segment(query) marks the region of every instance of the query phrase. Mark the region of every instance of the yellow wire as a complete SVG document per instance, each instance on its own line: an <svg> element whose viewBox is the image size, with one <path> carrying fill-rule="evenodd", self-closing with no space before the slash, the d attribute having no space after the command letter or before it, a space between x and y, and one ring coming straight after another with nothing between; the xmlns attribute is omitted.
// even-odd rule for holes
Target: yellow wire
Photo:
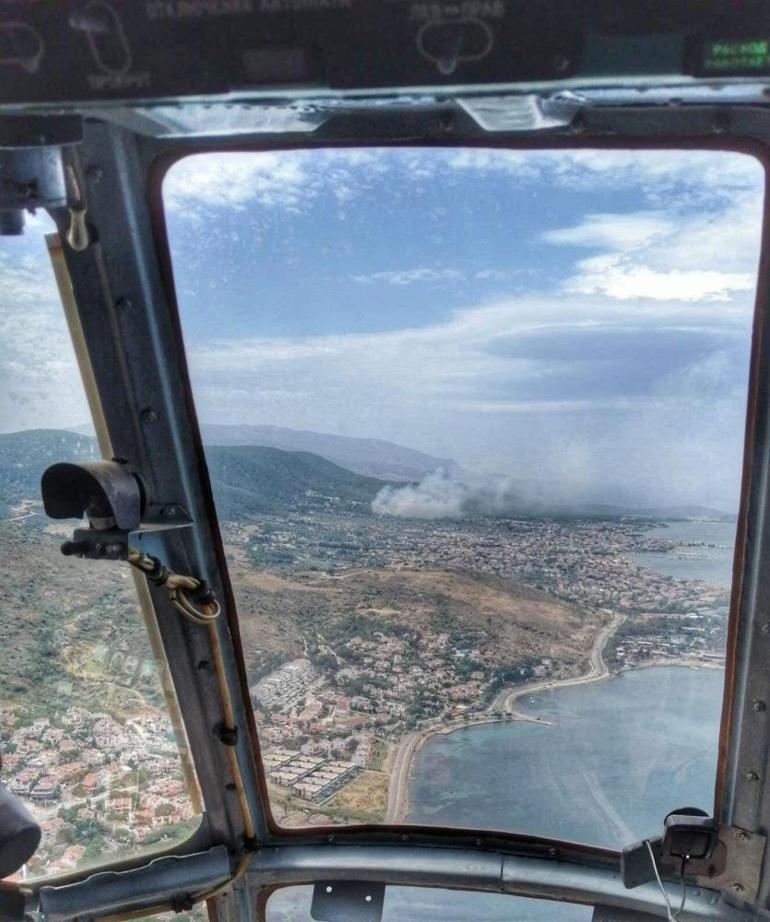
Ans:
<svg viewBox="0 0 770 922"><path fill-rule="evenodd" d="M224 726L229 729L236 728L233 704L227 681L224 659L216 622L221 612L220 604L214 599L214 611L204 612L194 606L186 595L184 590L196 591L201 585L200 581L192 577L174 573L169 571L164 582L169 591L172 604L184 616L195 623L207 626L213 655L216 674L223 708ZM238 793L246 839L255 838L255 826L246 794L242 774L234 746L228 746L228 757ZM157 563L151 556L129 548L128 557L129 562L146 573L153 572Z"/></svg>

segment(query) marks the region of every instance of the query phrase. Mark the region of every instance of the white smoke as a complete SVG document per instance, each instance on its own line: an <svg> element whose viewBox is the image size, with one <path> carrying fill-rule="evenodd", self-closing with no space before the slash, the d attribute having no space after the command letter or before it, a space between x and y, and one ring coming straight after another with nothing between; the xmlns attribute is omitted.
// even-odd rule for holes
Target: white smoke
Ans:
<svg viewBox="0 0 770 922"><path fill-rule="evenodd" d="M387 515L396 517L426 519L458 518L464 515L464 506L469 494L469 488L464 484L447 476L443 469L439 469L424 476L418 484L409 484L399 487L388 485L381 489L372 502L372 512L377 515Z"/></svg>

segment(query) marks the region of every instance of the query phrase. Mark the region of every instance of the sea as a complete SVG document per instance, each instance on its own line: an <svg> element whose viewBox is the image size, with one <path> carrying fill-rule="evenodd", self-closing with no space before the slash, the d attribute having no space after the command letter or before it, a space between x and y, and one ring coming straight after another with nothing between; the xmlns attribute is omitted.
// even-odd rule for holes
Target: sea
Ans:
<svg viewBox="0 0 770 922"><path fill-rule="evenodd" d="M660 666L626 672L601 681L547 690L518 700L517 705L531 720L482 724L430 737L416 754L410 778L408 823L455 825L546 836L617 848L660 833L667 813L687 805L713 810L718 736L724 677L722 669ZM383 922L418 919L435 922L590 922L592 908L495 894L447 892L390 886L386 891ZM729 585L735 526L732 522L673 522L649 534L682 543L672 554L638 554L634 558L639 564L675 578L694 578L725 586ZM268 922L303 922L310 919L311 888L295 887L276 893L268 903Z"/></svg>
<svg viewBox="0 0 770 922"><path fill-rule="evenodd" d="M666 576L701 580L720 586L727 587L731 586L733 557L736 527L736 521L674 521L647 531L645 536L674 542L678 545L672 552L647 552L630 555L631 559L641 566L650 568Z"/></svg>

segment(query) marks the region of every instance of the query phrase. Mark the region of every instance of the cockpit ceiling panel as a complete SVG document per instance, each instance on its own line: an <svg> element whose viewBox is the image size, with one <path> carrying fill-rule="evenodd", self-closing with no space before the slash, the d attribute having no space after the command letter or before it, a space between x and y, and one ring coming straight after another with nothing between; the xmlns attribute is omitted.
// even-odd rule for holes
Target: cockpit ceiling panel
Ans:
<svg viewBox="0 0 770 922"><path fill-rule="evenodd" d="M88 3L5 3L0 14L0 107L86 102L93 103L272 93L282 95L291 90L349 90L394 87L444 87L548 82L558 86L575 79L689 76L717 78L760 77L770 73L770 7L765 3L674 0L653 3L557 0L211 0L148 0L134 3L94 0Z"/></svg>

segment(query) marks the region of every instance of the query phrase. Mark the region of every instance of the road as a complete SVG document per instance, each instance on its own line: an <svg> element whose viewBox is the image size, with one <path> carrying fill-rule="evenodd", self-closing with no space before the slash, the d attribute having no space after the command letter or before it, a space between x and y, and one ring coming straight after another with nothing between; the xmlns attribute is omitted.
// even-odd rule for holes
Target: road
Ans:
<svg viewBox="0 0 770 922"><path fill-rule="evenodd" d="M598 633L593 643L589 658L589 670L582 675L569 679L540 681L522 686L502 690L488 706L487 713L491 718L533 721L538 719L516 709L515 704L522 697L531 695L541 691L587 683L606 678L610 673L604 655L607 644L623 620L622 616L614 614L610 621ZM438 726L410 732L399 741L393 759L390 776L387 811L385 821L391 823L403 821L406 804L405 796L414 753L423 740L434 733L449 727ZM462 721L457 723L458 727L467 725Z"/></svg>
<svg viewBox="0 0 770 922"><path fill-rule="evenodd" d="M393 823L403 821L403 816L408 778L415 749L423 735L422 731L412 731L401 739L396 749L391 769L388 796L388 802L385 822Z"/></svg>
<svg viewBox="0 0 770 922"><path fill-rule="evenodd" d="M580 676L562 680L549 680L532 683L516 688L503 689L496 697L488 709L494 714L514 716L520 719L532 719L529 715L523 714L515 709L515 702L521 698L542 691L582 684L602 679L610 674L604 655L607 644L623 620L622 616L615 613L609 623L601 629L594 640L589 659L589 671Z"/></svg>

